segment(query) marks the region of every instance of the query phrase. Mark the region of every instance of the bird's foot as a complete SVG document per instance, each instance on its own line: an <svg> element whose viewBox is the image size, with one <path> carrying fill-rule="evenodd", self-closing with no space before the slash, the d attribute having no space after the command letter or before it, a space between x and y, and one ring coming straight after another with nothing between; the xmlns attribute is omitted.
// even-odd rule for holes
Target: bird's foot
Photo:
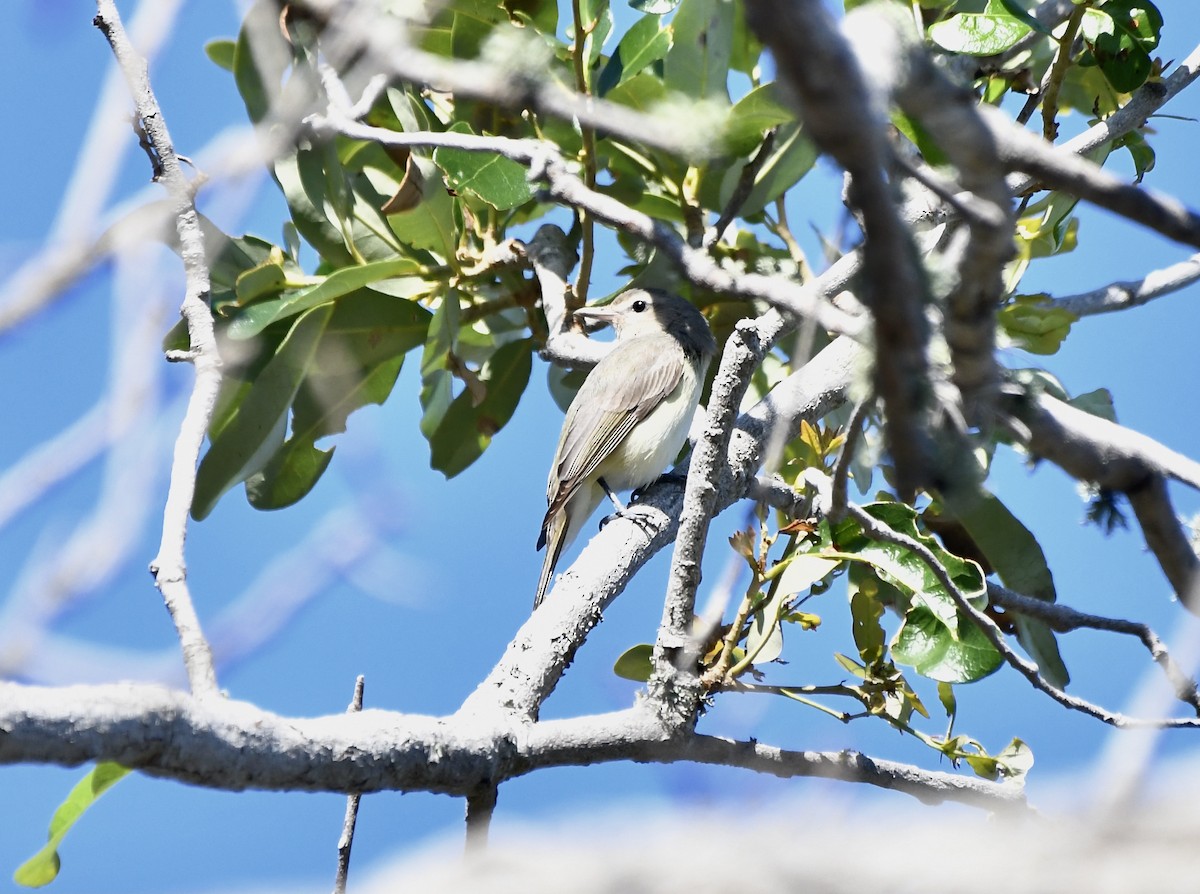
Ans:
<svg viewBox="0 0 1200 894"><path fill-rule="evenodd" d="M675 484L681 486L686 483L686 475L671 471L673 472L665 472L652 482L637 489L632 492L630 502L635 503L642 499L647 491L661 483Z"/></svg>

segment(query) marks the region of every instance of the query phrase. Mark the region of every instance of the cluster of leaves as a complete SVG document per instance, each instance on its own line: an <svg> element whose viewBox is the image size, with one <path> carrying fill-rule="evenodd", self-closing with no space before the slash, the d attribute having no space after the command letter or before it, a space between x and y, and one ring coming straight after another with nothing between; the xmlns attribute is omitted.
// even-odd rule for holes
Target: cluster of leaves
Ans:
<svg viewBox="0 0 1200 894"><path fill-rule="evenodd" d="M521 166L498 155L446 149L408 152L345 137L320 142L301 133L270 165L291 214L279 245L254 236L228 238L206 222L213 267L212 305L227 375L198 478L193 514L202 519L229 489L244 481L250 504L265 510L289 505L306 496L328 466L334 450L321 441L342 431L354 409L389 398L406 353L421 347L422 423L434 467L452 477L476 460L512 415L531 375L533 353L545 334L536 285L519 263L491 263L488 253L553 210L538 200ZM817 153L758 77L759 47L745 27L739 4L702 0L650 4L607 54L602 50L614 27L607 0L583 4L561 40L556 0L457 0L410 29L423 50L459 59L496 56L496 46L521 48L549 66L542 74L632 108L667 107L681 98L706 104L724 137L706 148L707 162L700 166L631 141L410 86L389 86L366 116L367 123L396 131L443 131L551 140L607 193L666 222L695 221L728 201L745 163L772 127L780 130L741 209L742 218L761 222L767 208L812 167ZM250 9L238 39L213 41L207 49L211 59L232 73L252 122L277 132L288 125L278 117L324 110L328 101L320 78L322 23L261 0ZM619 235L629 263L622 272L638 284L679 286L669 264ZM727 252L775 270L787 257L747 233ZM717 307L718 295L692 294L719 329L730 327L745 308ZM733 71L749 77L752 89L732 103L726 85ZM168 349L187 349L188 335L180 325L165 340ZM342 72L351 94L363 86L361 72ZM303 269L309 248L317 255L312 274Z"/></svg>

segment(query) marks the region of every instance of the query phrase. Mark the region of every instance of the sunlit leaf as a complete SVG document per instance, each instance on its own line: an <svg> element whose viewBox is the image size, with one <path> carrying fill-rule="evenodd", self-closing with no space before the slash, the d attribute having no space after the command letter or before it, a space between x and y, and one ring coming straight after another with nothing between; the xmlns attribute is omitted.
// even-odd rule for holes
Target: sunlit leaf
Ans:
<svg viewBox="0 0 1200 894"><path fill-rule="evenodd" d="M205 53L211 61L227 71L233 72L235 65L236 42L227 38L210 40L204 46Z"/></svg>
<svg viewBox="0 0 1200 894"><path fill-rule="evenodd" d="M672 45L665 58L665 83L668 88L686 96L695 98L728 97L727 82L732 46L733 24L733 4L724 0L681 0L670 25L673 35Z"/></svg>
<svg viewBox="0 0 1200 894"><path fill-rule="evenodd" d="M464 390L451 402L436 429L430 437L431 465L449 478L457 475L477 459L489 446L494 435L509 421L526 387L532 366L532 339L524 339L502 345L482 367L477 376L487 390L479 403L469 390Z"/></svg>
<svg viewBox="0 0 1200 894"><path fill-rule="evenodd" d="M1014 15L1001 0L990 0L982 13L965 12L956 14L932 24L928 29L928 36L941 48L952 52L980 56L991 56L1004 51L1030 32L1031 25Z"/></svg>
<svg viewBox="0 0 1200 894"><path fill-rule="evenodd" d="M998 314L998 321L1003 332L1019 347L1032 353L1046 355L1056 353L1078 317L1066 309L1056 306L1043 294L1014 296L1013 300L1001 308Z"/></svg>
<svg viewBox="0 0 1200 894"><path fill-rule="evenodd" d="M529 201L533 195L533 190L526 177L527 167L495 153L473 152L439 147L434 154L434 161L442 169L451 187L459 193L467 192L476 196L498 210L506 210ZM456 132L471 133L470 126L460 122L451 129Z"/></svg>
<svg viewBox="0 0 1200 894"><path fill-rule="evenodd" d="M653 646L649 644L639 644L628 649L618 658L614 665L614 672L617 676L638 682L644 682L648 681L653 671Z"/></svg>
<svg viewBox="0 0 1200 894"><path fill-rule="evenodd" d="M61 859L57 851L67 833L100 796L131 771L113 762L102 762L96 764L72 789L65 800L56 810L49 825L47 844L33 856L20 865L14 873L13 878L16 883L28 887L39 887L47 885L55 879L61 867Z"/></svg>
<svg viewBox="0 0 1200 894"><path fill-rule="evenodd" d="M227 331L230 338L247 339L256 336L270 325L315 307L338 299L381 281L418 273L420 269L416 262L403 258L395 258L391 260L341 267L310 287L290 291L273 300L261 302L242 311L231 322Z"/></svg>
<svg viewBox="0 0 1200 894"><path fill-rule="evenodd" d="M301 316L275 354L255 379L230 420L213 439L197 470L192 516L198 520L205 518L227 490L260 470L283 442L289 409L315 355L318 343L333 312L331 304L314 309Z"/></svg>

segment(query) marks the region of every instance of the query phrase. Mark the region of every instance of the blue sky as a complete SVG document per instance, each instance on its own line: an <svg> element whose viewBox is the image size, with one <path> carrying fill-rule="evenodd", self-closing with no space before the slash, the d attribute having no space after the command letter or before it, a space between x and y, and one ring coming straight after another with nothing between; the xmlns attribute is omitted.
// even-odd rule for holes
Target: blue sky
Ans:
<svg viewBox="0 0 1200 894"><path fill-rule="evenodd" d="M496 661L528 610L541 559L532 549L544 507L545 473L561 419L545 388L541 361L515 416L480 462L449 483L428 468L428 450L417 429L418 363L410 356L389 404L354 415L327 476L304 503L279 513L255 513L235 491L189 537L191 584L202 619L213 625L275 558L290 554L262 583L295 591L327 572L330 584L285 616L286 626L261 649L223 668L220 681L230 694L284 714L311 715L343 711L357 674L365 674L368 706L438 714L453 710ZM59 676L91 675L97 667L178 674L174 633L144 567L153 555L170 441L191 376L186 367L157 367L153 343L171 322L180 292L177 264L167 253L152 252L133 270L103 265L28 325L0 338L0 390L5 408L0 470L73 422L103 394L116 366L109 330L143 321L153 337L126 364L132 381L148 368L156 399L135 418L122 450L141 459L152 501L145 517L128 516L129 557L108 570L93 557L82 564L98 576L56 628L70 642L122 647L139 661L113 664L107 651L86 667L45 668ZM191 891L270 882L328 888L345 799L336 795L221 793L135 776L108 793L66 843L58 892ZM9 273L40 248L50 230L112 57L85 2L17 0L8 11L9 49L1 60L10 128L0 144L0 167L9 172L0 222L0 257ZM1060 353L1044 363L1074 392L1111 388L1120 420L1185 453L1200 453L1192 382L1200 368L1193 342L1200 329L1200 292L1194 287L1134 311L1081 321ZM1042 540L1063 601L1085 610L1147 620L1169 639L1185 621L1135 529L1106 536L1081 524L1084 509L1071 480L1050 466L1030 470L1002 449L992 487ZM758 803L822 789L862 800L875 794L817 782L785 783L713 768L612 766L545 772L504 786L496 826L622 804ZM959 690L959 728L998 750L1015 734L1029 742L1037 758L1030 793L1047 797L1064 774L1087 774L1116 739L1096 721L1068 714L1008 672ZM235 3L184 2L178 26L151 74L178 150L192 154L243 115L231 79L203 56L203 42L237 30ZM611 663L627 646L653 638L667 563L660 555L613 606L544 710L548 717L628 706L636 687L611 675ZM846 725L790 705L748 697L722 700L704 722L705 729L803 749L855 748L933 768L930 752L878 723ZM1068 295L1182 260L1189 252L1099 211L1084 212L1078 251L1033 267L1024 288ZM52 539L70 535L107 491L117 504L135 487L94 462L0 530L0 584L9 595L33 580ZM463 804L444 796L385 794L364 799L355 848L356 871L429 837L458 832ZM0 879L39 845L51 812L82 771L39 767L0 767ZM1141 679L1158 673L1133 641L1080 632L1061 641L1077 693L1117 708L1127 708ZM1155 123L1158 166L1147 182L1200 208L1195 162L1200 123L1163 118ZM282 206L263 177L248 177L220 203L200 205L227 229L279 238ZM791 670L815 683L839 679L829 652L849 650L843 603L832 593L815 606L826 626ZM825 168L798 196L792 224L833 228L837 177ZM146 189L147 162L130 139L117 164L92 167L88 179L111 181L118 200ZM1168 27L1159 54L1181 59L1200 38L1185 0L1161 0ZM337 529L378 539L370 561L338 564L355 545L311 532L315 523L349 506L358 522ZM1200 87L1169 105L1171 115L1200 118ZM1194 733L1181 731L1160 738L1162 753L1192 752ZM705 563L706 581L718 579L728 554L716 545ZM1177 509L1189 515L1200 509L1195 495L1176 489ZM113 284L131 285L136 300L121 306ZM607 272L597 280L597 295L620 284ZM1012 366L1044 362L1009 353ZM736 507L722 530L745 517ZM6 616L0 608L0 655Z"/></svg>

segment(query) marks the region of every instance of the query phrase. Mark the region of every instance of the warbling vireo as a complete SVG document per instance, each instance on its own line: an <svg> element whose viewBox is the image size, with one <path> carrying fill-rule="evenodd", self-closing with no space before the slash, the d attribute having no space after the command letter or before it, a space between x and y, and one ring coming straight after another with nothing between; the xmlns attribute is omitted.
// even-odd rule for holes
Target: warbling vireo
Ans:
<svg viewBox="0 0 1200 894"><path fill-rule="evenodd" d="M607 492L620 509L615 491L640 488L656 479L676 457L687 436L699 399L707 366L716 351L716 342L703 315L684 298L661 290L636 288L624 292L606 306L581 308L574 313L582 319L612 325L617 335L615 347L591 371L567 411L548 479L547 492L548 507L537 546L547 549L533 607L542 603L562 550L571 542Z"/></svg>

